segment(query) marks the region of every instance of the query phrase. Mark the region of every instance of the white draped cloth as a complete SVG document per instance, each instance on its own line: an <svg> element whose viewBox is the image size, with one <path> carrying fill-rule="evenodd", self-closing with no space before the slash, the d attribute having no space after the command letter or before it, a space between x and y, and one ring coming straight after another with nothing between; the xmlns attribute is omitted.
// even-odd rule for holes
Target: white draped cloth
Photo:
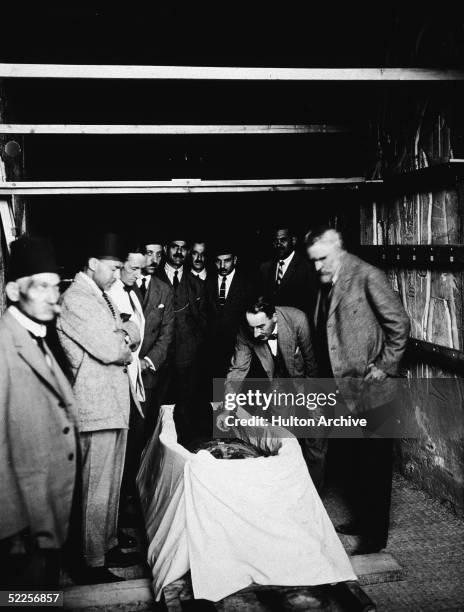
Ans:
<svg viewBox="0 0 464 612"><path fill-rule="evenodd" d="M152 569L155 598L159 600L164 586L180 578L190 570L194 597L217 601L253 583L262 585L305 586L356 580L351 564L311 480L297 440L292 437L281 438L272 428L247 428L246 432L236 430L233 434L264 448L279 449L275 456L230 460L217 459L204 449L194 455L177 443L172 406L163 406L155 433L145 451L137 480L142 502L149 541L148 562Z"/></svg>

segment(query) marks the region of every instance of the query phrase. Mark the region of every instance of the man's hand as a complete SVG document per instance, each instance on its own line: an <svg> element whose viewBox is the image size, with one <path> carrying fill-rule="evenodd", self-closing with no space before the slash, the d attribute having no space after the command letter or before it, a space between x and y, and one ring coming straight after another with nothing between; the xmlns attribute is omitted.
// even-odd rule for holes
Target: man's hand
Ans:
<svg viewBox="0 0 464 612"><path fill-rule="evenodd" d="M230 412L228 411L221 411L216 418L216 425L219 430L223 432L228 432L230 428L226 424L225 418L226 419L229 415L230 417Z"/></svg>
<svg viewBox="0 0 464 612"><path fill-rule="evenodd" d="M368 372L364 379L367 382L382 382L387 378L387 374L382 370L373 364L369 364L368 368Z"/></svg>

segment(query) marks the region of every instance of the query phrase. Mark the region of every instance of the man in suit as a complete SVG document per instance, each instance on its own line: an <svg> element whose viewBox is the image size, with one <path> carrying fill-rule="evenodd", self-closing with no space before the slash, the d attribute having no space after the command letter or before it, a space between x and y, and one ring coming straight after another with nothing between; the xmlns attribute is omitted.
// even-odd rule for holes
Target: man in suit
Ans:
<svg viewBox="0 0 464 612"><path fill-rule="evenodd" d="M86 566L83 570L82 580L89 583L108 582L121 580L106 568L132 565L139 562L138 553L124 553L118 545L117 531L119 496L125 456L131 394L132 390L127 368L132 360L132 351L137 349L141 337L132 321L123 322L117 308L107 293L118 276L124 257L116 236L109 234L100 237L89 249L90 256L87 260L84 270L76 275L72 284L63 295L62 310L57 323L59 338L70 362L74 381L74 391L79 403L78 415L83 465L82 483L83 505L83 552ZM138 401L134 393L131 397L137 406Z"/></svg>
<svg viewBox="0 0 464 612"><path fill-rule="evenodd" d="M136 285L140 291L142 300L144 300L149 287L149 284L155 272L161 264L163 257L163 250L162 241L158 240L153 242L147 242L144 247L145 261L141 276L136 280Z"/></svg>
<svg viewBox="0 0 464 612"><path fill-rule="evenodd" d="M191 263L192 261L191 273L195 276L201 280L206 281L207 277L206 260L206 243L202 241L198 242L193 242L191 252Z"/></svg>
<svg viewBox="0 0 464 612"><path fill-rule="evenodd" d="M261 296L246 308L246 322L238 332L234 351L225 384L225 393L237 393L241 381L248 377L255 379L268 379L278 385L279 379L300 379L317 377L317 369L307 317L302 311L292 307L274 306ZM300 443L313 483L319 488L323 475L325 453L324 440L316 439L301 439ZM217 425L222 431L226 431L225 418L231 414L224 410L218 415Z"/></svg>
<svg viewBox="0 0 464 612"><path fill-rule="evenodd" d="M340 233L327 227L308 233L306 240L309 258L314 262L320 283L315 313L316 347L321 377L334 377L349 412L363 415L375 422L394 408L395 384L393 378L398 374L399 364L406 348L410 325L407 315L399 299L381 271L346 251ZM363 438L351 440L353 459L354 522L337 527L341 533L362 535L356 554L376 552L385 547L387 542L391 489L392 455L392 439Z"/></svg>
<svg viewBox="0 0 464 612"><path fill-rule="evenodd" d="M207 358L212 365L211 369L212 377L222 378L226 376L230 363L239 327L244 318L246 308L252 298L252 285L246 276L236 267L238 259L235 253L235 248L230 245L224 244L216 248L215 260L216 274L211 274L206 281L209 306L208 329L208 353Z"/></svg>
<svg viewBox="0 0 464 612"><path fill-rule="evenodd" d="M1 504L0 517L0 561L2 568L2 588L54 589L59 585L60 552L67 537L76 476L76 464L78 459L75 402L71 387L46 343L47 326L52 324L58 312L59 280L58 269L49 245L44 241L35 238L21 237L12 243L6 292L10 305L0 321L0 478Z"/></svg>
<svg viewBox="0 0 464 612"><path fill-rule="evenodd" d="M184 238L169 240L164 248L166 258L166 262L162 270L158 270L157 276L171 287L173 291L174 313L174 332L169 359L170 381L170 388L168 392L168 400L176 404L174 416L181 436L189 436L195 421L193 411L197 391L198 365L197 360L205 340L206 326L206 314L205 291L204 283L192 275L184 266L189 251L187 242Z"/></svg>
<svg viewBox="0 0 464 612"><path fill-rule="evenodd" d="M130 516L129 510L136 495L136 477L138 470L140 457L144 443L144 420L140 408L145 400L145 393L142 378L142 368L139 356L140 346L132 354L132 362L127 366L130 383L132 388L128 435L120 498L120 522L125 510L127 514L126 519ZM109 296L116 306L123 322L132 321L137 328L142 342L144 336L145 320L136 282L141 275L142 269L145 265L145 256L131 248L120 271L120 278L115 280L108 292ZM118 540L121 547L130 548L136 546L136 540L119 528L118 533ZM137 406L132 398L133 394L141 404Z"/></svg>
<svg viewBox="0 0 464 612"><path fill-rule="evenodd" d="M145 397L142 407L145 417L143 438L145 442L153 433L159 413L159 407L163 401L166 393L166 386L168 382L167 369L168 354L173 340L174 324L174 307L172 287L153 274L157 269L162 258L159 244L147 244L146 249L146 261L144 271L151 272L146 283L147 288L143 296L138 286L134 287L142 304L145 320L145 327L143 339L140 349L139 358Z"/></svg>
<svg viewBox="0 0 464 612"><path fill-rule="evenodd" d="M274 258L262 264L260 270L261 293L276 305L292 306L305 312L309 318L312 314L314 304L315 286L316 280L313 268L307 260L296 252L297 238L294 231L290 228L277 228L274 234Z"/></svg>

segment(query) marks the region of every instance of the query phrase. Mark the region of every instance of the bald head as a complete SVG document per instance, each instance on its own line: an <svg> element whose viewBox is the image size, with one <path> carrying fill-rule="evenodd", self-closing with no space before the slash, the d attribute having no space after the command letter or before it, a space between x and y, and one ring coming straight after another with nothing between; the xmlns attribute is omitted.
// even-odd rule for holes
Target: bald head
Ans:
<svg viewBox="0 0 464 612"><path fill-rule="evenodd" d="M320 232L308 233L306 237L307 250L309 258L314 262L315 268L321 283L332 283L340 267L344 251L342 238L339 232L333 229L326 229Z"/></svg>

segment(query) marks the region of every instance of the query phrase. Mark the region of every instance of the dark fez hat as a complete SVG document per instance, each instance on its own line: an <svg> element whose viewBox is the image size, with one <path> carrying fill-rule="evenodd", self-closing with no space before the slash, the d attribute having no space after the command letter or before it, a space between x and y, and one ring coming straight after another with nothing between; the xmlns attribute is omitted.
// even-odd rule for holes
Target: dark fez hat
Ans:
<svg viewBox="0 0 464 612"><path fill-rule="evenodd" d="M119 235L112 233L104 233L95 236L90 246L89 252L89 256L99 259L109 259L124 262L127 254L127 249Z"/></svg>
<svg viewBox="0 0 464 612"><path fill-rule="evenodd" d="M30 276L41 273L54 273L59 274L59 269L56 261L51 243L44 238L24 236L13 241L10 245L10 256L8 266L7 281L15 281L20 278Z"/></svg>

